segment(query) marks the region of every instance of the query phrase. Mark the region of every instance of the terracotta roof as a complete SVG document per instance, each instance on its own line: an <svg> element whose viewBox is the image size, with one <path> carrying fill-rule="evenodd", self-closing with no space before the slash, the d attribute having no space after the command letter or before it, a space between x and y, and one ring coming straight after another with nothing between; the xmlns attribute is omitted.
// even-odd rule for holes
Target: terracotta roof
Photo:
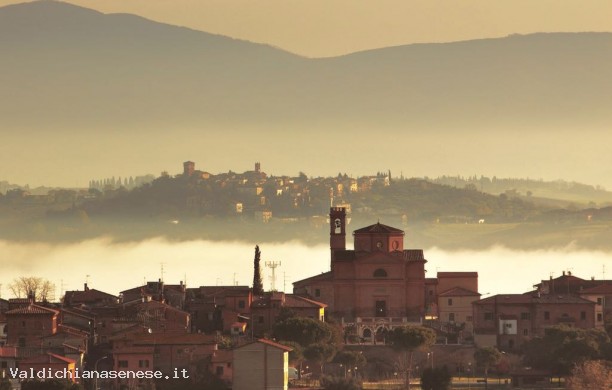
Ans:
<svg viewBox="0 0 612 390"><path fill-rule="evenodd" d="M377 233L381 233L404 234L404 231L396 228L379 223L355 230L352 234L362 234Z"/></svg>
<svg viewBox="0 0 612 390"><path fill-rule="evenodd" d="M55 315L59 314L59 311L41 306L34 304L30 304L27 306L15 309L5 312L6 315L23 314L51 314Z"/></svg>
<svg viewBox="0 0 612 390"><path fill-rule="evenodd" d="M257 342L258 342L269 345L276 348L284 350L288 352L293 350L293 348L283 345L267 339L258 339Z"/></svg>
<svg viewBox="0 0 612 390"><path fill-rule="evenodd" d="M573 303L596 304L593 302L571 294L542 294L538 297L537 292L529 292L531 293L519 294L506 294L496 295L474 302L474 304L496 304L500 305L507 304L528 304L532 303L537 304L556 304Z"/></svg>
<svg viewBox="0 0 612 390"><path fill-rule="evenodd" d="M93 303L106 300L117 300L117 297L107 293L94 289L87 289L89 290L81 291L78 290L74 291L66 291L64 301L69 304L82 303Z"/></svg>
<svg viewBox="0 0 612 390"><path fill-rule="evenodd" d="M321 281L327 280L331 280L333 275L331 271L323 273L307 278L294 282L293 281L294 286L304 282Z"/></svg>
<svg viewBox="0 0 612 390"><path fill-rule="evenodd" d="M320 302L310 299L297 295L291 294L285 294L285 302L284 307L300 307L304 308L309 307L315 307L324 308L328 306L324 303Z"/></svg>
<svg viewBox="0 0 612 390"><path fill-rule="evenodd" d="M419 249L410 249L408 250L404 250L404 259L408 261L425 261L423 250Z"/></svg>
<svg viewBox="0 0 612 390"><path fill-rule="evenodd" d="M455 287L438 294L438 295L443 297L452 296L479 296L482 294L470 290L459 287Z"/></svg>
<svg viewBox="0 0 612 390"><path fill-rule="evenodd" d="M579 292L579 294L583 295L584 294L597 294L608 295L612 295L612 284L602 284L597 286L585 289Z"/></svg>
<svg viewBox="0 0 612 390"><path fill-rule="evenodd" d="M129 336L129 340L131 340L133 345L211 345L216 344L216 335L208 335L196 333L175 333L171 332L151 333L146 333L136 333ZM121 340L126 339L122 336L117 336L110 339L112 340Z"/></svg>
<svg viewBox="0 0 612 390"><path fill-rule="evenodd" d="M75 360L49 352L43 355L39 355L24 359L24 360L20 361L20 364L34 364L55 363L60 362L70 364L76 364Z"/></svg>

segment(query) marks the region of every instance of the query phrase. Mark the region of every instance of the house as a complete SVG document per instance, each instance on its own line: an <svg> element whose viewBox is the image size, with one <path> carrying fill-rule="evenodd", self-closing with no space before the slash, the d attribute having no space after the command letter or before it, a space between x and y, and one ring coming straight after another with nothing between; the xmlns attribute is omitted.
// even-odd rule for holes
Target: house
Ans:
<svg viewBox="0 0 612 390"><path fill-rule="evenodd" d="M59 312L58 310L53 309L35 304L30 300L27 306L22 306L5 312L8 327L6 343L10 346L17 346L23 348L40 348L42 341L46 337L51 336L57 333Z"/></svg>
<svg viewBox="0 0 612 390"><path fill-rule="evenodd" d="M75 361L69 358L51 353L40 354L19 361L19 367L20 371L31 371L44 373L48 378L55 379L65 379L74 383L78 382L75 370Z"/></svg>
<svg viewBox="0 0 612 390"><path fill-rule="evenodd" d="M147 360L150 368L161 371L165 374L173 374L175 369L191 369L198 362L211 357L217 349L216 337L211 335L178 333L158 333L152 332L137 332L119 335L111 338L113 356L115 360L122 357L129 360L127 364L133 368L136 361L134 357L129 357L137 351L150 351L152 358Z"/></svg>
<svg viewBox="0 0 612 390"><path fill-rule="evenodd" d="M299 317L304 317L324 321L326 304L294 294L288 294L274 291L266 293L262 296L254 300L251 306L251 322L253 329L254 335L262 335L271 331L273 326L277 322L282 310L286 310Z"/></svg>
<svg viewBox="0 0 612 390"><path fill-rule="evenodd" d="M102 306L117 303L119 297L94 289L90 289L85 282L83 291L76 290L70 291L66 291L63 301L64 305L69 306L79 306L83 305L90 306Z"/></svg>
<svg viewBox="0 0 612 390"><path fill-rule="evenodd" d="M266 339L260 339L240 346L234 349L233 354L233 390L286 390L288 387L288 354L292 349L288 347Z"/></svg>
<svg viewBox="0 0 612 390"><path fill-rule="evenodd" d="M589 329L595 327L595 307L596 303L572 294L542 294L539 290L522 294L500 294L476 301L473 305L475 343L480 346L496 346L500 349L511 351L520 348L523 343L535 336L543 336L546 328L554 325L563 324L585 329Z"/></svg>

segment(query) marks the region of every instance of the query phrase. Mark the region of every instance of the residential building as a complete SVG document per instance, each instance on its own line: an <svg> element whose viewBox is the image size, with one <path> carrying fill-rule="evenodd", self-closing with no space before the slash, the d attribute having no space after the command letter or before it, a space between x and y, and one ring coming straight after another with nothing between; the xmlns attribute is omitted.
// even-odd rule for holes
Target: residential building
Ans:
<svg viewBox="0 0 612 390"><path fill-rule="evenodd" d="M265 339L260 339L240 346L234 349L233 354L233 390L287 390L288 386L288 354L292 349L281 344Z"/></svg>

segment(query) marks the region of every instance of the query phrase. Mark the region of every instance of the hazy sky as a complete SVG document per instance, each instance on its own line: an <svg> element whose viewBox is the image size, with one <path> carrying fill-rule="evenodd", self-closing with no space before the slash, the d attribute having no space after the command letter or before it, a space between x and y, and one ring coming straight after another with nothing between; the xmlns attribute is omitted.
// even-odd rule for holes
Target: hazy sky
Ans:
<svg viewBox="0 0 612 390"><path fill-rule="evenodd" d="M108 13L133 13L153 20L252 41L270 44L298 54L314 57L337 55L367 49L421 42L441 42L503 36L514 33L553 32L612 31L612 2L605 0L381 0L374 1L352 0L108 0L74 0L68 2ZM13 0L0 0L0 5L21 3Z"/></svg>

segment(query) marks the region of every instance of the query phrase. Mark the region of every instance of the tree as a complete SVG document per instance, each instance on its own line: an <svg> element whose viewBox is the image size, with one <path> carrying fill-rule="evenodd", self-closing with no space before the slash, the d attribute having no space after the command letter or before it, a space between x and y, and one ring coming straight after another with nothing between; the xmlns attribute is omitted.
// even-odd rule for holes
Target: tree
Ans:
<svg viewBox="0 0 612 390"><path fill-rule="evenodd" d="M261 253L257 244L255 248L254 266L253 289L253 296L260 296L264 294L263 284L261 276L261 272L260 259Z"/></svg>
<svg viewBox="0 0 612 390"><path fill-rule="evenodd" d="M303 352L304 357L309 361L319 364L320 368L321 376L323 373L323 364L330 361L334 356L336 352L336 348L334 344L328 343L313 343L306 347Z"/></svg>
<svg viewBox="0 0 612 390"><path fill-rule="evenodd" d="M485 389L488 385L487 381L488 377L488 371L491 366L497 364L501 359L501 352L494 347L485 347L479 348L474 352L474 359L478 365L484 367L485 377Z"/></svg>
<svg viewBox="0 0 612 390"><path fill-rule="evenodd" d="M442 366L444 367L428 368L424 369L421 376L421 388L424 390L444 390L448 389L451 383L452 377L448 370L446 366Z"/></svg>
<svg viewBox="0 0 612 390"><path fill-rule="evenodd" d="M410 383L413 357L414 351L418 349L426 349L433 345L436 339L436 333L432 329L419 326L406 326L395 328L389 335L389 340L394 350L404 353L404 365L407 373L406 380L406 387L410 389Z"/></svg>
<svg viewBox="0 0 612 390"><path fill-rule="evenodd" d="M35 301L42 300L46 300L56 287L50 281L39 277L31 277L21 277L14 279L10 285L9 283L9 288L15 297L20 298L30 297Z"/></svg>
<svg viewBox="0 0 612 390"><path fill-rule="evenodd" d="M612 363L603 361L587 361L576 366L572 371L572 375L567 380L566 384L568 389L574 390L603 389L610 388L610 384L612 384Z"/></svg>
<svg viewBox="0 0 612 390"><path fill-rule="evenodd" d="M610 339L605 331L598 329L582 329L560 325L547 328L543 337L535 338L524 344L523 348L526 363L536 368L548 370L557 375L562 376L570 375L572 369L588 360L594 360L607 357L610 347Z"/></svg>
<svg viewBox="0 0 612 390"><path fill-rule="evenodd" d="M335 343L335 331L332 326L324 322L309 318L299 317L292 317L282 321L278 322L274 325L273 332L274 337L279 340L284 340L297 342L304 347L317 343Z"/></svg>
<svg viewBox="0 0 612 390"><path fill-rule="evenodd" d="M35 380L27 380L21 383L21 390L82 390L83 388L81 385L70 382L66 380L52 379L43 381Z"/></svg>
<svg viewBox="0 0 612 390"><path fill-rule="evenodd" d="M367 361L365 357L362 352L344 350L337 353L334 358L334 362L339 363L347 367L357 367L362 368L366 365Z"/></svg>

